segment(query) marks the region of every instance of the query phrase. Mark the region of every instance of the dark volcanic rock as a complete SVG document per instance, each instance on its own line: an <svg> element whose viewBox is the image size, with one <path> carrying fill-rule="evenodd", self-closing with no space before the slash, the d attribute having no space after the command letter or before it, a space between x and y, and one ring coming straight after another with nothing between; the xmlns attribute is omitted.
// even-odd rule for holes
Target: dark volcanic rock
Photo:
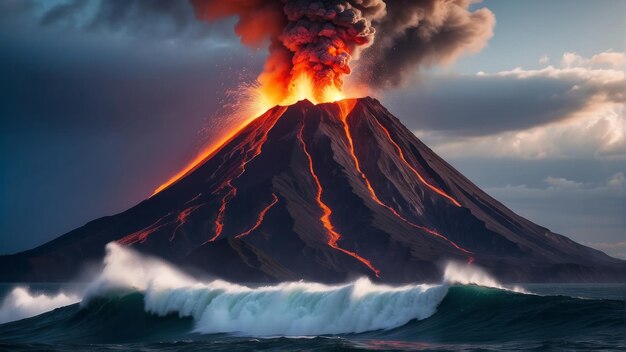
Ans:
<svg viewBox="0 0 626 352"><path fill-rule="evenodd" d="M97 262L102 258L105 244L113 240L166 259L196 272L215 275L238 282L262 282L304 279L326 282L338 282L365 275L387 282L431 281L440 279L442 264L449 260L474 262L504 281L625 281L626 263L579 244L520 217L482 191L423 144L376 100L364 98L314 106L306 100L288 107L276 107L254 121L193 170L173 185L125 212L91 222L35 249L13 255L0 257L0 281L60 281L72 279L86 263Z"/></svg>

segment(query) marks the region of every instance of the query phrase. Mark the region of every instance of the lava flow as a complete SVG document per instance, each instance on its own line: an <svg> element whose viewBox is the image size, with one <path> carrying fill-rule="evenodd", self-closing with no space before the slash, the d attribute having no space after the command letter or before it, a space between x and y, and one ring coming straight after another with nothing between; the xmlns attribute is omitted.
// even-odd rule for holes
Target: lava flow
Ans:
<svg viewBox="0 0 626 352"><path fill-rule="evenodd" d="M242 233L234 237L238 238L241 238L248 235L257 229L262 223L265 217L265 216L270 209L277 204L279 200L275 193L272 194L273 199L271 203L261 210L254 225L249 229Z"/></svg>
<svg viewBox="0 0 626 352"><path fill-rule="evenodd" d="M178 224L174 230L169 240L172 241L175 239L177 231L179 230L179 228L185 224L189 216L196 210L204 205L205 204L199 204L201 205L192 206L181 211L177 217L177 220ZM191 200L197 199L197 197Z"/></svg>
<svg viewBox="0 0 626 352"><path fill-rule="evenodd" d="M228 190L224 194L221 200L221 204L215 222L215 235L207 242L212 242L219 238L224 228L224 220L227 204L229 201L237 195L237 188L231 183L240 177L245 173L247 164L261 154L263 146L267 140L269 132L271 131L278 120L287 108L281 107L273 115L273 120L270 125L265 131L262 137L254 149L252 156L244 159L239 168L239 173L225 181L214 194L228 187Z"/></svg>
<svg viewBox="0 0 626 352"><path fill-rule="evenodd" d="M337 103L340 110L340 119L343 125L344 132L348 143L348 150L353 161L356 169L367 188L371 198L375 202L388 210L398 218L407 224L446 241L457 249L467 254L473 253L460 246L445 236L429 228L415 224L402 216L394 209L381 201L374 190L368 178L362 170L358 159L356 155L352 136L347 119L348 116L356 104L356 100L344 100ZM404 161L406 162L398 145L396 144L390 139L395 146ZM474 257L468 256L468 262L470 263L474 261ZM391 138L387 130L385 130L390 138ZM375 121L382 127L377 120ZM416 174L418 172L413 169Z"/></svg>
<svg viewBox="0 0 626 352"><path fill-rule="evenodd" d="M141 243L145 242L152 233L154 233L163 227L171 223L167 222L169 223L159 224L172 213L168 213L168 214L160 218L156 221L147 227L141 230L137 231L118 240L117 242L123 245L132 245L136 243Z"/></svg>
<svg viewBox="0 0 626 352"><path fill-rule="evenodd" d="M226 188L228 188L228 190L224 195L221 200L221 204L215 222L215 235L209 241L211 242L216 240L221 234L223 230L224 224L224 218L227 204L230 200L236 196L237 189L231 183L232 179L228 179L225 183L219 190Z"/></svg>
<svg viewBox="0 0 626 352"><path fill-rule="evenodd" d="M458 201L441 189L428 183L421 175L408 161L403 154L402 150L399 146L393 139L388 129L383 126L378 120L379 119L374 118L374 120L380 128L381 128L388 138L390 143L394 146L400 158L404 163L415 175L423 184L436 193L446 198L451 202L458 207L461 207L461 205Z"/></svg>
<svg viewBox="0 0 626 352"><path fill-rule="evenodd" d="M332 212L330 208L323 202L322 197L323 188L313 166L313 161L311 156L307 149L307 147L303 137L303 133L305 125L304 118L302 121L302 125L298 133L298 140L308 160L309 168L310 173L316 185L316 200L323 213L320 219L328 235L328 241L327 243L330 247L340 251L356 259L365 265L375 273L376 277L380 277L380 271L373 266L371 262L355 253L340 247L337 242L341 239L341 235L335 230L330 219Z"/></svg>

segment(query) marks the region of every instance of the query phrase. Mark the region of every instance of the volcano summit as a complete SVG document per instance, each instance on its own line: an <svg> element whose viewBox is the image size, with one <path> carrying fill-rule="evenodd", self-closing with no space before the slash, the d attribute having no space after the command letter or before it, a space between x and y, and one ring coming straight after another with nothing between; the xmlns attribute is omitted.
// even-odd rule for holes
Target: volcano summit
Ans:
<svg viewBox="0 0 626 352"><path fill-rule="evenodd" d="M482 191L423 144L375 99L363 98L315 105L305 100L287 107L276 106L250 123L189 172L168 187L125 212L93 221L35 249L13 255L0 257L0 266L13 269L0 272L2 281L61 281L73 278L85 264L102 260L106 243L113 241L168 260L186 268L238 282L266 282L304 279L321 282L338 282L365 275L386 282L410 282L440 279L443 262L450 261L474 262L504 281L623 281L626 263L574 242L520 217Z"/></svg>

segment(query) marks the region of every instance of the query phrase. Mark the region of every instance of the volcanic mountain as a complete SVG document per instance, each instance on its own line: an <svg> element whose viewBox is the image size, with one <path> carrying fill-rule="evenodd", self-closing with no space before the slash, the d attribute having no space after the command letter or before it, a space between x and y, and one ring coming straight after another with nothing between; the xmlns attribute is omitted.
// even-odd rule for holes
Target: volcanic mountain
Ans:
<svg viewBox="0 0 626 352"><path fill-rule="evenodd" d="M364 98L314 105L306 100L287 107L277 106L257 118L176 182L125 212L93 221L35 249L13 255L0 257L0 281L59 281L72 279L86 263L101 261L107 243L113 241L168 260L193 271L239 282L263 282L305 279L321 282L338 282L365 275L386 282L439 280L443 263L450 260L479 265L503 281L612 281L624 279L626 263L584 246L520 217L481 190L422 143L375 99Z"/></svg>

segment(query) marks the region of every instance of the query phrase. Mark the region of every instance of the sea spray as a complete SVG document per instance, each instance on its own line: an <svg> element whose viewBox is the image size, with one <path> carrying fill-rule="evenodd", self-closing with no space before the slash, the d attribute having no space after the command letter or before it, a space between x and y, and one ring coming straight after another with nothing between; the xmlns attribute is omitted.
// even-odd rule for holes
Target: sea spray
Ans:
<svg viewBox="0 0 626 352"><path fill-rule="evenodd" d="M444 270L443 279L445 283L454 284L469 285L471 284L480 286L513 291L520 293L529 293L522 288L517 286L510 287L506 287L493 278L478 266L474 265L463 264L456 262L448 262Z"/></svg>
<svg viewBox="0 0 626 352"><path fill-rule="evenodd" d="M80 296L73 294L61 292L55 294L35 293L30 291L28 287L19 286L13 288L3 300L0 306L0 324L8 322L22 319L38 315L60 307L66 306L80 301Z"/></svg>

